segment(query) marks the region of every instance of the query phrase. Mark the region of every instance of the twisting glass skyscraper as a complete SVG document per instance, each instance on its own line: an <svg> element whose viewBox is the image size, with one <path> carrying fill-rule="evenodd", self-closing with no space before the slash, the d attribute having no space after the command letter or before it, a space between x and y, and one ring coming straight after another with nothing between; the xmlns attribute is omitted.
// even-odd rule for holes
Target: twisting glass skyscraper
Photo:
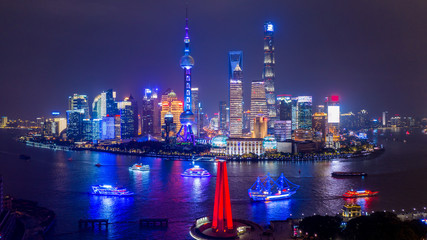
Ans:
<svg viewBox="0 0 427 240"><path fill-rule="evenodd" d="M275 75L274 68L275 64L274 47L273 37L274 31L274 26L272 22L265 22L264 27L264 68L263 72L262 79L265 83L266 98L267 104L268 113L269 121L269 129L271 130L274 126L274 120L276 117L276 107L275 100L276 102L274 85Z"/></svg>
<svg viewBox="0 0 427 240"><path fill-rule="evenodd" d="M188 16L186 13L186 21L184 43L185 43L184 56L182 56L180 61L180 65L184 70L184 111L180 117L180 121L182 125L177 135L177 138L183 141L188 142L194 142L194 135L192 130L192 126L194 122L195 117L191 110L192 106L191 89L191 69L194 64L194 59L190 55L190 49L189 45L190 43L188 21Z"/></svg>
<svg viewBox="0 0 427 240"><path fill-rule="evenodd" d="M230 122L229 133L230 137L242 137L243 119L243 69L242 71L243 64L243 51L230 51L229 54L229 100Z"/></svg>

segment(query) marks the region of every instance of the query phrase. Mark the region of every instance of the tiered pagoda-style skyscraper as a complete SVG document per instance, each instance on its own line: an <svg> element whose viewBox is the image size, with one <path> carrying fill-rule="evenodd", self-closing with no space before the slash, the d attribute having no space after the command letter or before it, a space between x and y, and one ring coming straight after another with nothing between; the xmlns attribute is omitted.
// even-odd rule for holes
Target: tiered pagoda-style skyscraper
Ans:
<svg viewBox="0 0 427 240"><path fill-rule="evenodd" d="M183 141L188 142L192 142L194 145L194 135L192 130L192 126L194 122L195 117L191 110L192 106L191 89L191 69L194 64L194 59L190 55L190 49L189 45L190 43L188 21L188 16L186 13L186 21L184 43L185 43L184 56L182 56L180 61L180 65L184 70L184 112L180 115L181 128L177 134L177 139Z"/></svg>

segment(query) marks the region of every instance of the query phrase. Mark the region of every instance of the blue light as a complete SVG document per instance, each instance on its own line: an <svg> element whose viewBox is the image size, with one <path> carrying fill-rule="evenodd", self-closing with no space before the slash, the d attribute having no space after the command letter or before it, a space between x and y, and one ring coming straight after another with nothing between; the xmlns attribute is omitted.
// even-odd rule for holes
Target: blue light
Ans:
<svg viewBox="0 0 427 240"><path fill-rule="evenodd" d="M53 111L52 110L51 115L56 116L60 115L60 112L58 111Z"/></svg>

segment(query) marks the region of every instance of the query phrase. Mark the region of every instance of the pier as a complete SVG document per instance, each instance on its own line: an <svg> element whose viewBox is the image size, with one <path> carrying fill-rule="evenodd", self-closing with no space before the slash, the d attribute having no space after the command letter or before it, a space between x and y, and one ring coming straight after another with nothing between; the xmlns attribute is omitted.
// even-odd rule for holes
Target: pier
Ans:
<svg viewBox="0 0 427 240"><path fill-rule="evenodd" d="M107 229L109 224L108 219L80 219L79 222L79 228L83 228L82 227L83 224L86 229L90 223L93 229L97 223L99 228L101 228L102 225L105 225Z"/></svg>
<svg viewBox="0 0 427 240"><path fill-rule="evenodd" d="M149 226L156 227L168 227L168 219L166 218L147 218L145 219L140 219L139 222L140 226L143 227L151 227Z"/></svg>

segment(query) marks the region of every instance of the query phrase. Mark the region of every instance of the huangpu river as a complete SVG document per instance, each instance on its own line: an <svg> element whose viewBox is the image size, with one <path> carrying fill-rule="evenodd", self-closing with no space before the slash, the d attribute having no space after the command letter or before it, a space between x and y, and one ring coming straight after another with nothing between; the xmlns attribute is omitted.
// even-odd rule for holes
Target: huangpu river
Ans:
<svg viewBox="0 0 427 240"><path fill-rule="evenodd" d="M55 225L47 235L49 239L190 239L188 231L195 219L205 216L212 216L216 174L216 165L212 162L200 162L200 166L208 170L213 175L209 178L183 178L180 174L192 164L187 161L178 161L87 151L56 151L28 146L13 139L25 131L0 129L0 173L3 177L5 194L9 194L18 199L36 200L40 206L53 210L57 217ZM265 226L272 220L284 220L289 217L300 217L315 214L337 214L347 201L339 196L350 189L366 189L379 191L379 196L354 200L357 204L361 205L363 211L392 210L400 211L404 209L421 208L427 205L427 192L424 187L427 182L427 135L423 135L420 130L411 131L408 136L403 129L399 131L385 130L370 134L378 144L383 144L386 150L383 154L375 158L347 159L316 162L276 162L272 161L252 162L227 162L233 218L247 219ZM282 173L293 183L301 186L292 199L273 202L251 202L247 192L258 177L269 173L275 179ZM90 195L91 185L108 184L125 186L136 194L132 197L110 197ZM82 218L106 218L112 223L106 231L104 227L79 231L78 222ZM168 229L148 229L140 228L137 222L141 218L169 218L169 225ZM369 174L364 178L349 178L337 179L330 176L333 171L363 171ZM131 172L128 168L138 162L150 165L151 170L147 172ZM23 160L19 158L20 153L31 156L31 160ZM102 167L96 167L95 163L101 163Z"/></svg>

